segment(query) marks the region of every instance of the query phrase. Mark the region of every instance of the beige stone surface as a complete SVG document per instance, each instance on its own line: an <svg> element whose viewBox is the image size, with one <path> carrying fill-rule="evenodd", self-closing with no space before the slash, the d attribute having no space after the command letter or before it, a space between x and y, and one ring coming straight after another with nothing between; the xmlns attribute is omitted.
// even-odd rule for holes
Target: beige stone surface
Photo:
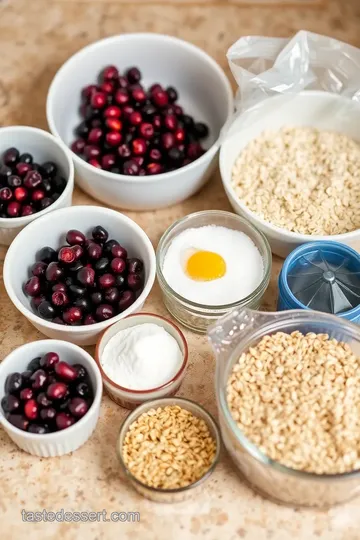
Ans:
<svg viewBox="0 0 360 540"><path fill-rule="evenodd" d="M111 538L161 540L205 538L209 540L273 540L325 538L329 540L355 540L360 538L360 515L358 501L324 512L291 509L278 506L256 495L241 482L225 453L205 492L197 500L170 506L151 503L137 495L121 477L115 452L115 444L120 424L127 413L104 397L97 429L89 442L72 455L50 460L36 458L19 451L0 428L0 536L5 540L31 539L67 540L84 539L98 540ZM335 36L359 46L360 5L357 0L330 0L319 10L306 7L291 8L241 7L226 5L175 6L170 1L165 5L140 5L90 0L0 0L0 125L25 124L46 128L45 99L48 86L59 66L73 53L90 42L116 33L138 31L156 31L180 36L204 48L228 71L225 56L226 49L241 35L252 34L286 36L302 28ZM230 209L217 174L198 195L178 206L157 212L127 213L147 231L155 247L164 230L177 218L197 210L210 209ZM190 366L180 394L198 401L215 415L216 411L213 387L214 359L205 338L185 331L190 347ZM31 524L22 522L20 509L58 511L62 509L70 511L137 511L141 513L141 523L45 523ZM8 300L1 279L0 288L0 359L22 343L43 338L15 309ZM273 276L263 304L266 309L275 309L277 290L276 281L281 262L275 258ZM156 284L146 304L147 310L166 315ZM75 194L75 204L97 204L78 189ZM2 248L0 254L2 261L6 251Z"/></svg>

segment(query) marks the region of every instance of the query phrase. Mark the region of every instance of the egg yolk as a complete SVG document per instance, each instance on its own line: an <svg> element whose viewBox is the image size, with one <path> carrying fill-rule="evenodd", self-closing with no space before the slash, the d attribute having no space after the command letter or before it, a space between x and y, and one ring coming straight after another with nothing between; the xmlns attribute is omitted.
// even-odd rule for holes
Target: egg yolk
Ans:
<svg viewBox="0 0 360 540"><path fill-rule="evenodd" d="M201 281L210 281L218 279L224 276L226 272L226 264L224 259L219 254L209 251L205 251L199 250L192 254L188 259L186 263L186 272L191 279Z"/></svg>

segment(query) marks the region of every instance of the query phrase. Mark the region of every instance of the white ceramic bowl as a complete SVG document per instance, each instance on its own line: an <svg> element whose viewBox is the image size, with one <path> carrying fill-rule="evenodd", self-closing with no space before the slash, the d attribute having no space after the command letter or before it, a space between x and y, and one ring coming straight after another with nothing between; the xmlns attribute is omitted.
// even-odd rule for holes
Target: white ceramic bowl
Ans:
<svg viewBox="0 0 360 540"><path fill-rule="evenodd" d="M149 313L139 313L130 316L114 324L105 331L99 340L96 348L95 359L99 367L103 380L104 386L111 399L121 406L129 409L133 409L145 402L150 400L174 396L179 389L185 376L188 362L188 348L186 340L183 334L179 328L169 320L157 315ZM102 369L101 358L105 347L109 341L115 334L124 329L144 323L151 323L163 327L171 336L175 338L179 346L183 356L183 360L179 370L172 379L159 387L147 390L131 390L120 385L111 380Z"/></svg>
<svg viewBox="0 0 360 540"><path fill-rule="evenodd" d="M114 36L89 45L70 58L58 71L50 87L47 99L47 119L51 132L65 142L69 146L74 138L73 130L80 121L79 109L81 88L94 82L105 65L115 64L121 71L133 65L138 66L142 72L145 88L156 82L169 86L174 86L178 89L180 98L179 102L187 113L194 116L197 121L204 121L209 125L210 135L206 143L208 150L203 156L194 162L173 172L150 176L138 177L119 175L95 168L73 153L78 185L85 191L97 199L108 205L135 210L157 209L181 202L192 195L201 188L209 177L217 161L219 132L233 111L233 98L230 84L222 69L214 60L198 47L174 37L158 34L140 33Z"/></svg>
<svg viewBox="0 0 360 540"><path fill-rule="evenodd" d="M98 420L102 393L102 382L100 373L95 361L88 353L79 347L67 342L56 340L41 340L23 345L11 352L0 364L0 402L5 393L4 388L7 376L12 373L25 371L28 364L32 359L41 356L50 351L58 353L61 360L73 364L80 363L87 369L94 391L94 400L87 414L72 426L62 431L41 435L25 432L12 425L5 417L4 412L0 405L0 423L9 436L19 448L31 454L43 457L49 457L60 456L74 451L86 442L94 431Z"/></svg>
<svg viewBox="0 0 360 540"><path fill-rule="evenodd" d="M320 91L305 91L291 97L282 95L266 99L250 112L255 121L250 124L250 114L245 127L236 135L236 129L240 130L243 120L240 116L231 127L231 133L222 145L220 153L220 170L224 187L234 211L247 219L267 236L273 252L281 257L285 257L296 247L306 242L320 240L331 240L341 242L359 250L360 246L360 230L333 236L316 236L300 234L288 231L263 220L247 208L237 196L231 184L231 173L233 165L238 156L248 143L265 130L276 130L284 126L307 126L325 130L331 130L340 132L360 142L359 126L360 122L360 104L338 95Z"/></svg>
<svg viewBox="0 0 360 540"><path fill-rule="evenodd" d="M13 126L0 128L0 157L5 150L11 147L17 147L21 153L31 153L34 157L35 161L39 163L47 161L54 161L59 167L63 176L67 180L67 184L62 194L52 205L37 213L29 216L14 218L0 218L0 244L9 245L18 233L27 225L36 219L57 209L70 206L72 201L72 196L74 185L74 168L69 149L60 141L48 132L35 128L27 126Z"/></svg>
<svg viewBox="0 0 360 540"><path fill-rule="evenodd" d="M141 309L154 283L156 266L154 249L149 239L143 230L132 220L120 213L106 208L89 206L75 206L54 212L35 221L23 230L15 239L6 254L3 271L4 283L7 293L17 309L40 331L50 338L66 340L81 345L88 345L95 344L100 335L107 327L132 313ZM128 251L129 257L138 257L143 260L145 269L145 285L143 290L131 307L111 319L91 325L81 326L70 326L60 325L43 319L34 313L30 305L30 301L23 291L23 285L28 278L30 266L34 263L36 253L44 246L59 248L65 241L66 232L70 229L79 229L85 234L89 234L92 228L97 225L101 225L109 231L109 237L118 240Z"/></svg>

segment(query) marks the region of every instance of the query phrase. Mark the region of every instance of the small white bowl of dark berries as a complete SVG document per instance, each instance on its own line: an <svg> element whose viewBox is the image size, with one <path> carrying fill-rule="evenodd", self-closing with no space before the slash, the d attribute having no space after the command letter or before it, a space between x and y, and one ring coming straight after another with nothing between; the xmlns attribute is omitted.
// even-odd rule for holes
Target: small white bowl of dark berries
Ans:
<svg viewBox="0 0 360 540"><path fill-rule="evenodd" d="M70 341L79 345L95 344L100 335L107 327L130 314L140 310L149 294L155 279L155 255L153 247L145 232L133 221L119 212L101 207L77 206L56 211L35 221L18 234L6 254L3 271L5 288L10 298L19 311L39 330L49 337Z"/></svg>
<svg viewBox="0 0 360 540"><path fill-rule="evenodd" d="M102 382L100 372L93 358L85 351L79 347L70 343L56 340L44 340L25 344L11 352L0 364L0 423L11 439L23 450L31 454L43 457L59 456L76 450L89 439L97 424L102 394Z"/></svg>
<svg viewBox="0 0 360 540"><path fill-rule="evenodd" d="M74 183L74 169L70 152L65 145L51 134L36 128L25 126L0 127L0 244L9 245L18 233L33 220L56 209L71 206Z"/></svg>
<svg viewBox="0 0 360 540"><path fill-rule="evenodd" d="M74 55L60 68L51 85L47 99L47 118L51 132L71 148L77 175L77 181L82 189L106 204L134 210L157 209L181 202L199 190L209 177L216 164L220 133L233 111L233 98L230 84L222 69L214 60L198 47L172 36L139 33L114 36L89 45Z"/></svg>

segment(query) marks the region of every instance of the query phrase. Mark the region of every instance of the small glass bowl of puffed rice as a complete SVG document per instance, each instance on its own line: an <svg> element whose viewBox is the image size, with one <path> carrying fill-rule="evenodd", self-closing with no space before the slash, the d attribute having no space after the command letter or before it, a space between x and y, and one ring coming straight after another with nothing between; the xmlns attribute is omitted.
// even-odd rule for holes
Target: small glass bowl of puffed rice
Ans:
<svg viewBox="0 0 360 540"><path fill-rule="evenodd" d="M219 460L221 445L221 441L219 429L213 417L200 405L190 400L181 398L163 398L146 402L130 413L121 426L116 448L119 461L124 474L139 494L155 502L166 503L180 502L194 496L204 489Z"/></svg>
<svg viewBox="0 0 360 540"><path fill-rule="evenodd" d="M269 313L245 310L236 310L222 318L209 329L208 335L216 356L216 393L219 411L219 422L223 442L241 475L253 488L264 496L286 505L326 508L343 503L360 494L360 331L359 326L333 315L313 311L299 310Z"/></svg>

